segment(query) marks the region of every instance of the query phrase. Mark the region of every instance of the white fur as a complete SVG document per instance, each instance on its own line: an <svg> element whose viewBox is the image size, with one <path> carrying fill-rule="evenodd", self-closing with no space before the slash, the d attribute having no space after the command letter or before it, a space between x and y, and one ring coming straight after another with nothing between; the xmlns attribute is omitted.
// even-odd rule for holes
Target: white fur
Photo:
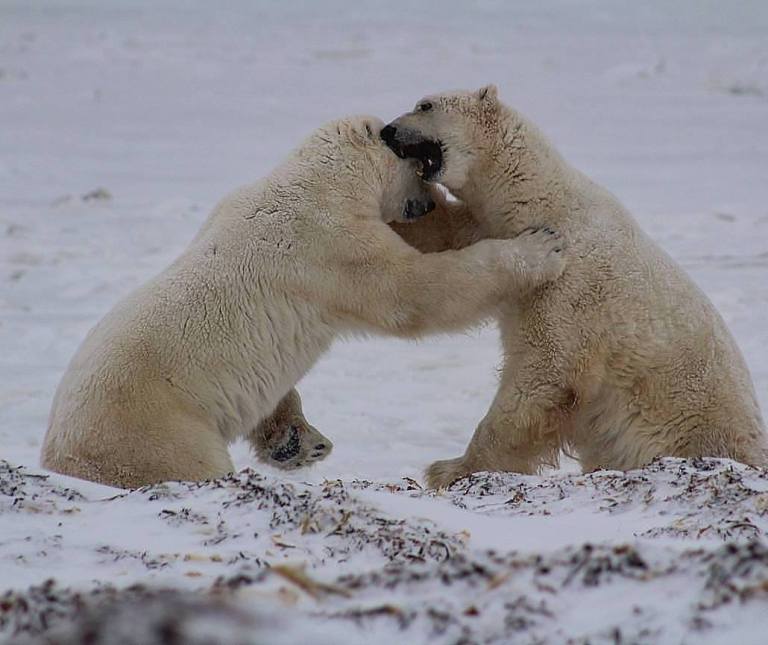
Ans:
<svg viewBox="0 0 768 645"><path fill-rule="evenodd" d="M270 413L289 420L294 412L281 408L300 405L292 387L329 347L338 333L375 332L408 337L465 327L493 313L502 292L527 289L560 274L563 265L551 235L538 234L516 241L486 241L461 251L422 255L403 242L385 223L400 214L405 197L423 190L409 162L399 160L380 142L381 121L360 117L338 121L318 130L267 178L238 191L220 203L186 251L169 268L121 302L91 331L73 358L55 396L42 455L43 466L59 472L114 485L132 487L169 479L203 479L223 475L233 469L226 445L236 438L261 433Z"/></svg>
<svg viewBox="0 0 768 645"><path fill-rule="evenodd" d="M505 366L497 395L462 458L434 463L427 472L431 486L444 486L459 477L482 469L535 473L543 464L556 464L561 448L574 452L585 469L638 467L659 456L725 456L753 465L768 466L766 436L748 370L723 321L704 294L663 250L647 237L615 197L566 163L534 125L516 112L500 103L492 86L477 92L457 92L426 97L434 109L407 113L392 123L401 131L444 142L444 168L439 180L466 205L461 208L444 203L440 211L413 226L397 226L398 232L423 252L460 247L486 237L513 237L530 225L549 225L561 231L569 245L569 264L561 277L522 298L512 293L499 319L505 352Z"/></svg>

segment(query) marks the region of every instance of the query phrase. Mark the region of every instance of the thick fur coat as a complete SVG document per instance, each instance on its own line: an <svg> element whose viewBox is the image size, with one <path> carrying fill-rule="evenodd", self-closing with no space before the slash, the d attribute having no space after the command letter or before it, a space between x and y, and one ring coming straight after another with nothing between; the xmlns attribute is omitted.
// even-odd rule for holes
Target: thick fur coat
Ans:
<svg viewBox="0 0 768 645"><path fill-rule="evenodd" d="M220 203L186 251L164 272L117 304L88 335L71 362L57 390L42 451L42 465L57 472L117 486L134 487L170 479L200 480L224 475L234 469L226 445L237 437L248 437L262 457L268 447L277 463L301 454L306 462L326 455L331 444L315 431L307 440L290 433L285 442L275 442L274 434L287 424L298 431L308 429L294 385L342 333L379 333L408 337L463 328L493 314L503 293L524 292L560 275L563 265L558 237L546 231L530 232L513 241L488 240L459 251L423 255L405 243L386 223L401 216L425 211L418 203L429 198L410 162L399 159L380 141L381 122L371 117L354 117L329 124L315 132L268 177L229 196Z"/></svg>
<svg viewBox="0 0 768 645"><path fill-rule="evenodd" d="M449 188L462 205L446 203L413 226L395 225L400 235L424 252L463 247L483 238L511 238L534 223L557 228L569 244L568 264L562 276L521 298L513 293L498 318L505 354L500 386L491 407L479 425L463 457L434 463L427 471L429 485L439 487L474 471L495 470L535 473L543 466L556 464L562 448L576 455L585 470L637 468L660 456L696 457L703 456L727 457L760 467L768 465L765 430L747 367L724 322L706 296L662 249L648 237L614 196L568 164L530 121L498 100L493 85L476 92L453 92L426 97L385 129L385 138L400 156L421 158L425 175Z"/></svg>

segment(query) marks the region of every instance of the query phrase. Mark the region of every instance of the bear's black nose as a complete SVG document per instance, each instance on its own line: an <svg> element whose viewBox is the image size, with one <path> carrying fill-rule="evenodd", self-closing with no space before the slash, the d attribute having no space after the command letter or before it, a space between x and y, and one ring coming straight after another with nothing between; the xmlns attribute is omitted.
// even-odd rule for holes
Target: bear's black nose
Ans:
<svg viewBox="0 0 768 645"><path fill-rule="evenodd" d="M396 140L397 128L391 124L387 124L381 131L380 135L385 144L393 150L398 155L400 147Z"/></svg>

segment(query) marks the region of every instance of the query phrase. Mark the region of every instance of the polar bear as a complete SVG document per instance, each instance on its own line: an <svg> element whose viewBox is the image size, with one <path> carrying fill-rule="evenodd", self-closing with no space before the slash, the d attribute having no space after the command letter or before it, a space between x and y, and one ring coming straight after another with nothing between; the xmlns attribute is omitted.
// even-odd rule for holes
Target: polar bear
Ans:
<svg viewBox="0 0 768 645"><path fill-rule="evenodd" d="M768 466L766 435L748 370L734 340L711 303L676 263L646 235L613 195L567 164L531 122L499 101L494 85L475 92L462 91L428 96L382 130L382 136L400 157L420 159L423 178L444 185L459 201L458 206L447 203L413 226L395 225L400 235L424 252L463 247L483 238L511 238L536 221L560 230L569 244L569 262L562 276L502 308L499 320L505 358L499 391L462 457L432 464L427 471L428 484L438 488L472 472L488 470L536 473L543 465L557 465L561 448L577 456L584 470L637 468L660 456L697 457L727 457L757 466Z"/></svg>
<svg viewBox="0 0 768 645"><path fill-rule="evenodd" d="M382 122L372 117L354 117L336 121L316 131L266 178L231 195L219 204L186 251L165 271L122 301L90 332L69 365L55 395L42 452L42 466L61 473L121 487L135 487L172 479L199 480L221 476L234 469L226 446L237 437L248 437L258 454L281 466L304 464L327 454L331 444L317 432L304 439L308 429L294 385L341 334L377 332L402 337L459 329L492 315L502 294L513 291L522 294L559 275L564 266L560 237L547 229L528 231L515 240L487 240L462 250L424 255L410 247L386 224L394 219L420 216L429 209L428 192L413 170L414 162L398 159L381 141Z"/></svg>

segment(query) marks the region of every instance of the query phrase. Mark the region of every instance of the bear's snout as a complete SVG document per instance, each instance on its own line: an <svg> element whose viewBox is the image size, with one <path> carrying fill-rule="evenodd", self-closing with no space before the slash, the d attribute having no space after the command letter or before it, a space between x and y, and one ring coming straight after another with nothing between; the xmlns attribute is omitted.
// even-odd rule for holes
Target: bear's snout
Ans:
<svg viewBox="0 0 768 645"><path fill-rule="evenodd" d="M391 124L387 124L381 131L380 135L385 144L399 157L401 158L405 157L402 147L397 140L397 127Z"/></svg>

